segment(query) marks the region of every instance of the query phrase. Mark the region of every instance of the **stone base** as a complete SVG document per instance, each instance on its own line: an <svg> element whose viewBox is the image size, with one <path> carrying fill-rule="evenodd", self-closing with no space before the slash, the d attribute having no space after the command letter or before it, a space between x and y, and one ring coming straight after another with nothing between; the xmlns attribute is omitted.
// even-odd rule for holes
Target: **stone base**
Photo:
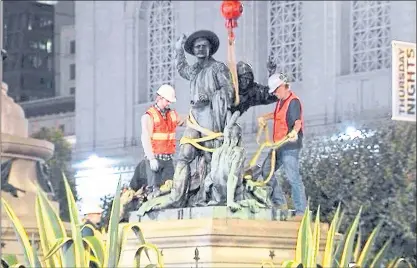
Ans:
<svg viewBox="0 0 417 268"><path fill-rule="evenodd" d="M2 245L1 254L4 255L16 255L20 263L24 263L23 249L20 242L18 240L12 223L6 215L2 215L1 220L1 240ZM40 239L38 230L37 219L33 214L28 216L17 216L21 222L30 241L31 245L35 247L39 256L42 258L43 254L40 244ZM71 228L70 223L64 222L64 227L66 230L68 235L71 235Z"/></svg>
<svg viewBox="0 0 417 268"><path fill-rule="evenodd" d="M37 249L39 254L41 254L41 250L39 248L39 237L35 209L37 190L36 183L36 162L32 160L19 158L14 161L11 168L8 181L12 185L24 191L25 192L17 191L18 197L14 197L10 193L2 191L1 194L10 206L22 224L30 240L33 240ZM17 239L13 226L4 208L1 206L1 232L2 254L8 254L17 255L19 261L24 262L23 251L20 244ZM59 211L59 204L55 201L50 201L56 211Z"/></svg>
<svg viewBox="0 0 417 268"><path fill-rule="evenodd" d="M135 212L130 212L129 222L159 221L164 220L176 220L209 218L210 219L241 219L264 220L285 220L294 216L295 212L294 210L282 211L278 209L263 208L257 213L253 213L247 208L243 208L239 211L233 213L230 209L225 206L210 206L208 207L194 207L175 209L169 209L158 211L152 211L144 216L140 216Z"/></svg>
<svg viewBox="0 0 417 268"><path fill-rule="evenodd" d="M203 217L196 219L159 219L155 221L145 220L140 223L141 228L147 241L154 244L162 251L165 267L180 268L196 267L200 268L219 267L233 267L237 268L250 267L261 267L262 261L272 260L277 267L285 260L291 260L295 258L295 253L298 230L301 221L279 221L255 219L212 218ZM138 245L137 241L130 237L122 256L122 267L132 267L135 247ZM328 229L328 224L322 224L320 248L323 253ZM141 264L148 264L147 259L143 255ZM151 253L151 260L155 263L155 255ZM160 214L170 214L166 211ZM203 210L208 208L197 208Z"/></svg>
<svg viewBox="0 0 417 268"><path fill-rule="evenodd" d="M18 241L12 224L8 217L2 215L1 220L1 226L2 224L1 232L2 254L5 255L9 254L16 255L19 261L23 263L24 259L23 250L19 241ZM38 229L35 217L31 216L25 217L19 217L19 219L22 223L29 238L31 243L35 243L35 248L40 251L37 253L41 253L39 242L39 238Z"/></svg>

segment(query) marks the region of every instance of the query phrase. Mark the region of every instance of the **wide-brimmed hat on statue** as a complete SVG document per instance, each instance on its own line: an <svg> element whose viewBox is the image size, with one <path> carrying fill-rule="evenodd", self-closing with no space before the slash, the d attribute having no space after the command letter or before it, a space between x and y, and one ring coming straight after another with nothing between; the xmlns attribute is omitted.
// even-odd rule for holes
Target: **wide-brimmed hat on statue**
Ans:
<svg viewBox="0 0 417 268"><path fill-rule="evenodd" d="M195 32L188 37L184 45L184 50L188 53L192 55L194 55L193 50L194 42L199 38L204 38L208 40L211 44L210 56L216 53L219 47L219 43L220 43L218 36L213 32L208 30L201 30L196 32Z"/></svg>

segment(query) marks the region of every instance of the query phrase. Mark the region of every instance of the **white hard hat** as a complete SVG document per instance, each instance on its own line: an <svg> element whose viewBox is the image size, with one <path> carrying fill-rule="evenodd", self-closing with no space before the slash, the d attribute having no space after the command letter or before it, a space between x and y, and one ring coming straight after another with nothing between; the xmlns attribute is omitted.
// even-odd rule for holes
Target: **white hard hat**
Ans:
<svg viewBox="0 0 417 268"><path fill-rule="evenodd" d="M277 72L277 74L273 74L273 75L269 77L268 81L269 93L273 93L276 89L284 83L286 84L288 83L288 79L286 75L282 73L278 74Z"/></svg>
<svg viewBox="0 0 417 268"><path fill-rule="evenodd" d="M90 206L88 207L83 210L83 214L85 215L90 214L99 214L103 212L103 209L101 207L97 206Z"/></svg>
<svg viewBox="0 0 417 268"><path fill-rule="evenodd" d="M176 102L175 90L174 89L172 86L165 84L161 86L160 86L158 90L157 89L157 94L164 98L170 102L172 102L170 103Z"/></svg>

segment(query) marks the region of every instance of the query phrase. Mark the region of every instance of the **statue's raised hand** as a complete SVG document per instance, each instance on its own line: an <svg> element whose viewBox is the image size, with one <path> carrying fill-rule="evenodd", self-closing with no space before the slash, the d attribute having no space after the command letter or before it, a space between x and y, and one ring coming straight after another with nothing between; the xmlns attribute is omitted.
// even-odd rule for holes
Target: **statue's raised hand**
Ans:
<svg viewBox="0 0 417 268"><path fill-rule="evenodd" d="M182 49L187 37L186 36L185 34L182 34L177 40L175 44L175 49L178 50Z"/></svg>
<svg viewBox="0 0 417 268"><path fill-rule="evenodd" d="M270 76L276 72L277 65L276 64L273 56L271 54L268 59L267 66L268 71L269 75Z"/></svg>

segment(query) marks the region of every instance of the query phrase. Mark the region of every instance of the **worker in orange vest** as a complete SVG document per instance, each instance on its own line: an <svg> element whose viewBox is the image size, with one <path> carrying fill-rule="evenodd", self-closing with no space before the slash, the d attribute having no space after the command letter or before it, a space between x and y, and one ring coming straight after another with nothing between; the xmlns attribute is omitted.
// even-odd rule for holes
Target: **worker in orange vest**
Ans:
<svg viewBox="0 0 417 268"><path fill-rule="evenodd" d="M273 74L268 81L269 93L274 95L279 99L274 112L265 115L258 118L258 121L261 126L266 126L266 120L273 120L273 140L275 143L281 141L288 135L289 141L277 150L276 155L276 164L274 172L282 166L289 182L291 186L291 192L292 200L294 204L297 216L303 215L306 207L306 199L305 188L299 172L299 156L302 146L303 130L304 124L301 101L290 89L287 76L283 74ZM283 209L287 209L287 203L281 187L278 180L275 175L275 179L270 180L269 184L272 188L272 193L271 200L274 205ZM272 150L262 165L262 174L263 178L267 177L271 171L271 162Z"/></svg>
<svg viewBox="0 0 417 268"><path fill-rule="evenodd" d="M175 90L172 86L164 84L158 89L155 104L148 109L141 119L142 131L141 140L145 155L147 181L148 191L156 190L168 180L173 178L174 173L173 156L176 150L176 127L183 124L175 110L169 108L169 104L176 102Z"/></svg>

